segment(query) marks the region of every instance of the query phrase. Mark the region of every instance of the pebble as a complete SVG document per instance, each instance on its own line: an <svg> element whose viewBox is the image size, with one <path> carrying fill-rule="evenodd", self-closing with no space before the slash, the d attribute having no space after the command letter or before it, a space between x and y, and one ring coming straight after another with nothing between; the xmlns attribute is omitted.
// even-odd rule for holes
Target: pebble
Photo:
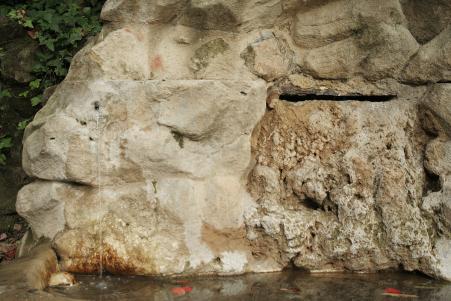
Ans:
<svg viewBox="0 0 451 301"><path fill-rule="evenodd" d="M49 286L71 286L75 284L76 282L75 278L72 274L65 272L59 272L52 274L49 281Z"/></svg>

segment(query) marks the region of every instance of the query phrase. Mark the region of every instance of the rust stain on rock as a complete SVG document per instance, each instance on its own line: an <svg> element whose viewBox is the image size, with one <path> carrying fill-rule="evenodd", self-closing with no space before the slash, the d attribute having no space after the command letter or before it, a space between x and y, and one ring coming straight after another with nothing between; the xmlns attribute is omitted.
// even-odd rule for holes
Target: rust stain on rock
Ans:
<svg viewBox="0 0 451 301"><path fill-rule="evenodd" d="M117 275L138 275L143 274L143 270L128 260L118 255L116 251L111 246L105 245L102 254L102 266L104 271ZM100 253L96 252L93 254L86 254L82 251L81 251L64 261L64 269L69 272L74 273L85 273L90 274L99 273L101 265L100 262Z"/></svg>

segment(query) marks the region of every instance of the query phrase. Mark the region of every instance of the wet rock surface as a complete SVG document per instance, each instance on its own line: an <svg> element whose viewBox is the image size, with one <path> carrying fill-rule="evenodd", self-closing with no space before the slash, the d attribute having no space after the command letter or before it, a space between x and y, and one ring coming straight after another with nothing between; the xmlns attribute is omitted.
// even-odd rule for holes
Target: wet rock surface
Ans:
<svg viewBox="0 0 451 301"><path fill-rule="evenodd" d="M35 236L51 238L65 271L92 273L103 269L111 273L147 275L230 274L277 271L293 266L314 271L353 271L366 272L390 269L417 270L437 278L451 279L450 164L449 28L440 13L440 25L427 30L428 26L414 26L415 16L426 22L415 1L253 1L110 1L106 2L102 15L106 22L101 33L75 56L68 75L24 133L23 169L37 180L20 191L16 210L29 221ZM434 1L434 11L447 8L441 1Z"/></svg>
<svg viewBox="0 0 451 301"><path fill-rule="evenodd" d="M12 292L12 291L22 293L28 291L36 291L45 289L48 285L51 274L57 271L58 265L56 254L52 249L49 242L45 241L41 241L39 245L34 248L27 256L16 260L12 263L3 262L0 266L0 298L8 300L4 293Z"/></svg>

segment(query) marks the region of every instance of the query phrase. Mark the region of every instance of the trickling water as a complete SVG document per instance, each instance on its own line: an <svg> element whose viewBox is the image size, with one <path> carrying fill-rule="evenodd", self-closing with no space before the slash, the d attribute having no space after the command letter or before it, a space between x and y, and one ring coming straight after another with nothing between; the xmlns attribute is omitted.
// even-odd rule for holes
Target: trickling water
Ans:
<svg viewBox="0 0 451 301"><path fill-rule="evenodd" d="M102 127L102 118L101 114L100 105L97 101L94 105L96 113L96 133L97 137L96 144L96 161L97 173L96 177L98 188L97 196L98 212L98 223L97 228L98 226L99 248L99 274L101 278L103 275L103 237L102 222L103 218L101 217L102 213L101 209L102 203L102 193L101 170L101 149Z"/></svg>

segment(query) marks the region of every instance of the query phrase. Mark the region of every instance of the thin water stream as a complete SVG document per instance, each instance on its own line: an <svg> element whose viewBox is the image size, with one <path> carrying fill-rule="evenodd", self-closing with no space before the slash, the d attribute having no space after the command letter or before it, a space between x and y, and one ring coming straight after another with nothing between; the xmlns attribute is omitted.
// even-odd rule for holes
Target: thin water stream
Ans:
<svg viewBox="0 0 451 301"><path fill-rule="evenodd" d="M102 151L101 147L103 130L102 129L102 117L100 105L97 101L94 105L96 113L96 133L97 137L96 144L96 159L97 173L96 177L98 188L97 197L98 211L97 209L98 214L97 218L98 222L98 233L99 243L98 241L99 247L99 275L101 279L103 275L103 237L102 222L103 218L102 213L102 190L101 167L101 151Z"/></svg>

